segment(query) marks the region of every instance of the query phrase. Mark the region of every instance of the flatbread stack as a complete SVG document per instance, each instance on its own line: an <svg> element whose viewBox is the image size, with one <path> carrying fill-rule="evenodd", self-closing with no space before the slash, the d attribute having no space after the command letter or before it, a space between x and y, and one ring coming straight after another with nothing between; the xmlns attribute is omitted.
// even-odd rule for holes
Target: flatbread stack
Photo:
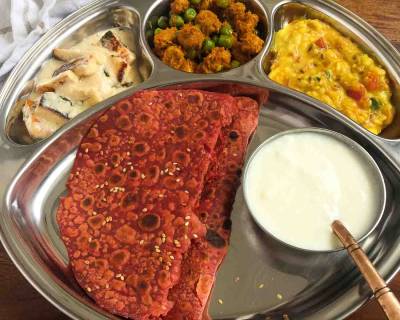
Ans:
<svg viewBox="0 0 400 320"><path fill-rule="evenodd" d="M99 306L114 314L133 319L203 319L217 270L227 252L230 230L230 213L241 174L241 169L248 142L257 125L259 106L253 99L195 90L162 90L140 92L110 108L97 120L81 143L67 185L69 194L61 200L57 215L62 238L67 248L71 266L78 283Z"/></svg>

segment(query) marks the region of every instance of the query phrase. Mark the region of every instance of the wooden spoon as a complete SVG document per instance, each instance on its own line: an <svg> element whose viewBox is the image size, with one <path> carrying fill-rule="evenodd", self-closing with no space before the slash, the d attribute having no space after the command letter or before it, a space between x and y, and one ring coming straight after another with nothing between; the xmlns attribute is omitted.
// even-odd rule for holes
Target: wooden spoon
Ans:
<svg viewBox="0 0 400 320"><path fill-rule="evenodd" d="M379 274L367 256L348 230L339 220L335 220L331 226L334 233L342 243L354 261L360 271L372 290L375 297L379 303L389 320L400 320L400 304L396 297Z"/></svg>

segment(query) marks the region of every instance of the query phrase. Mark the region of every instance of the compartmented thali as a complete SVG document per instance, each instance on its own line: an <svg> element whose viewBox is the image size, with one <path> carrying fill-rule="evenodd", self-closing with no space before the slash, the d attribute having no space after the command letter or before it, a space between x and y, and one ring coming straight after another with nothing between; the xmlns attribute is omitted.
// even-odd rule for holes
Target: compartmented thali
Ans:
<svg viewBox="0 0 400 320"><path fill-rule="evenodd" d="M384 278L389 281L398 271L400 264L398 245L400 241L400 194L396 192L400 187L400 56L393 46L376 31L355 15L331 1L285 1L273 0L247 1L259 15L266 30L264 47L256 57L239 67L226 72L204 75L181 72L168 67L154 54L145 37L146 25L150 17L161 14L169 1L147 1L112 0L96 1L73 14L54 27L26 54L9 77L0 94L1 107L0 126L0 157L5 169L0 174L0 196L2 200L0 221L2 242L13 261L31 284L53 304L74 319L107 319L115 317L97 307L77 285L68 266L68 256L60 238L55 216L59 198L65 191L65 183L74 160L77 146L94 119L106 108L137 91L152 88L194 88L253 97L262 104L258 127L250 147L250 152L272 134L292 128L313 127L327 128L347 135L362 145L376 160L385 178L387 194L387 204L380 224L364 243L363 247ZM252 221L239 189L232 214L233 228L229 252L220 269L210 302L210 314L213 319L280 319L285 314L294 319L340 319L346 317L372 294L345 253L306 253L295 251L266 236ZM289 22L299 17L316 18L327 22L344 35L349 37L384 67L388 74L393 95L392 102L397 110L397 118L378 136L366 130L336 110L304 94L287 88L269 79L267 74L271 65L271 49L275 34ZM47 139L33 143L27 136L16 102L32 88L32 80L42 63L51 55L52 49L59 46L67 48L89 35L115 26L127 28L134 35L136 61L141 77L141 83L97 104L82 114L71 120Z"/></svg>

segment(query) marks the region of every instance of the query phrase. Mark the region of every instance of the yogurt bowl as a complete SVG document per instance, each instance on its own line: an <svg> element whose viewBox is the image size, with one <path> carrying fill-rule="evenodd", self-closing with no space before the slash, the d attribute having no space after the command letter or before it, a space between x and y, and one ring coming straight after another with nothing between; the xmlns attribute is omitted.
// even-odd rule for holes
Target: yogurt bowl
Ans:
<svg viewBox="0 0 400 320"><path fill-rule="evenodd" d="M386 189L384 179L377 164L367 151L354 141L346 136L330 130L318 128L305 128L285 131L275 135L263 142L250 157L245 168L243 180L244 197L250 212L258 225L268 234L289 246L308 251L328 252L343 249L331 231L331 223L335 220L341 220L350 230L358 241L362 241L368 237L380 221L384 211L386 200Z"/></svg>

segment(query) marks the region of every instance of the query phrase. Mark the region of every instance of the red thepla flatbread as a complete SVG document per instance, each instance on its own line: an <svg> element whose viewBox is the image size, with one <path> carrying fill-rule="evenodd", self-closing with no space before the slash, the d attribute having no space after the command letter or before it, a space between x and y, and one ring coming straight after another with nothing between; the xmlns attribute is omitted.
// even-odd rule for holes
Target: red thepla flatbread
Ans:
<svg viewBox="0 0 400 320"><path fill-rule="evenodd" d="M193 211L198 204L204 181L221 128L231 122L235 100L227 95L195 91L166 91L144 91L120 102L108 110L97 120L81 143L67 185L69 194L62 199L57 215L61 235L67 249L73 271L78 282L99 306L115 314L135 319L145 319L165 315L174 305L168 298L169 291L179 280L183 255L189 249L192 239L204 237L206 229Z"/></svg>
<svg viewBox="0 0 400 320"><path fill-rule="evenodd" d="M193 240L192 245L184 257L181 276L177 285L170 290L169 299L174 301L174 306L163 319L174 320L189 320L202 319L218 268L227 252L231 226L230 215L236 192L240 182L241 170L249 140L257 125L259 108L257 103L251 98L236 98L236 111L231 124L223 128L214 151L214 157L205 179L205 183L199 205L196 210L196 214L205 225L207 229L205 236Z"/></svg>

